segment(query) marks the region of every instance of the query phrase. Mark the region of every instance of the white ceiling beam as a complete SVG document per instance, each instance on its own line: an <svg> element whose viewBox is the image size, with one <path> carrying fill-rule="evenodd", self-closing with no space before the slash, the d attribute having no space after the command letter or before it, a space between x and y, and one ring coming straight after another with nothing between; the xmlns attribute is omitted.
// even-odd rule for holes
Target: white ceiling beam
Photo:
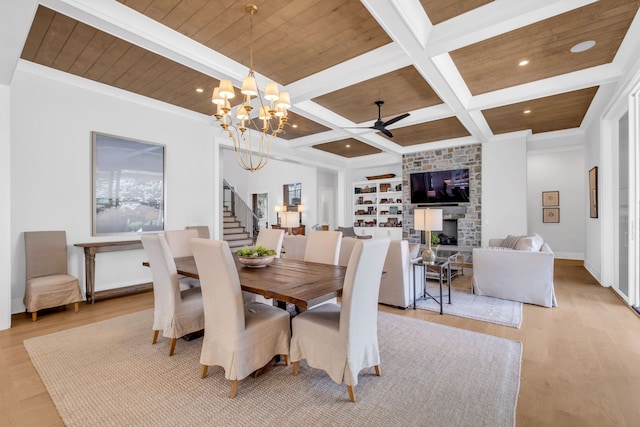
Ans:
<svg viewBox="0 0 640 427"><path fill-rule="evenodd" d="M592 3L597 0L529 0L525 1L503 0L497 0L437 25L432 30L426 43L425 53L429 56L434 56L449 52L514 30L552 17Z"/></svg>
<svg viewBox="0 0 640 427"><path fill-rule="evenodd" d="M3 0L2 5L2 12L0 16L0 58L0 84L9 86L11 82L21 54L22 50L30 29L33 18L37 9L38 4L38 0Z"/></svg>

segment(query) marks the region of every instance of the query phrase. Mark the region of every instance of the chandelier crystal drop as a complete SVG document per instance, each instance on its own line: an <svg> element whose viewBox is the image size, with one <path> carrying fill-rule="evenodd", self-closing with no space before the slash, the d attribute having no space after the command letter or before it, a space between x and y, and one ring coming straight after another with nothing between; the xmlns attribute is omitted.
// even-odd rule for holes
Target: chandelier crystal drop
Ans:
<svg viewBox="0 0 640 427"><path fill-rule="evenodd" d="M234 149L238 163L244 170L253 171L262 169L267 163L273 138L283 131L284 127L287 123L288 110L291 106L289 94L285 92L280 92L276 83L272 82L267 83L263 96L260 92L255 78L253 66L253 16L257 13L258 7L253 4L247 4L246 11L250 17L250 66L248 76L243 79L241 91L243 98L242 103L238 105L233 114L229 99L235 98L235 91L231 80L221 80L219 86L213 89L212 102L217 105L215 116L217 120L233 141ZM259 104L257 116L252 116L253 107L251 103L252 97L256 97Z"/></svg>

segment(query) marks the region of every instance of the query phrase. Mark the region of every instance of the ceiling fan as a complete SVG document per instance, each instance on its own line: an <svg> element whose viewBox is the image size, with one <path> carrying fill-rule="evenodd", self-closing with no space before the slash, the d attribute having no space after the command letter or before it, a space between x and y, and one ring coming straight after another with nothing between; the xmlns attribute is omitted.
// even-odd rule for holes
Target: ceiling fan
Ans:
<svg viewBox="0 0 640 427"><path fill-rule="evenodd" d="M374 102L378 107L378 118L376 122L372 126L366 127L372 129L376 130L381 132L388 137L392 139L393 135L386 127L399 121L409 116L409 113L405 113L383 122L381 118L381 107L385 101L379 100ZM357 128L365 128L365 127L351 127L352 129ZM344 129L349 129L348 127Z"/></svg>

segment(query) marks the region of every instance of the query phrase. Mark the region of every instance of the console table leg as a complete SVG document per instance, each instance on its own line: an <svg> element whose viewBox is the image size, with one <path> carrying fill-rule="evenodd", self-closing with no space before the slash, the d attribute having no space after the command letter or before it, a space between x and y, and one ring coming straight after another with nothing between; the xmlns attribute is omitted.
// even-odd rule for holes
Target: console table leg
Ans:
<svg viewBox="0 0 640 427"><path fill-rule="evenodd" d="M87 303L93 304L95 301L95 253L91 252L91 248L85 248L85 273L86 297Z"/></svg>

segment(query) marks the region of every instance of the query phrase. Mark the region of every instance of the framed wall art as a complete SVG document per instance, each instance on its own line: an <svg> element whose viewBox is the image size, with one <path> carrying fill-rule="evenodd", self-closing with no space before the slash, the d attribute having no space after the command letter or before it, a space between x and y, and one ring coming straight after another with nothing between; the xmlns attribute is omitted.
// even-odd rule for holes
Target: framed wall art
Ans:
<svg viewBox="0 0 640 427"><path fill-rule="evenodd" d="M559 191L545 191L543 192L542 193L542 206L559 206Z"/></svg>
<svg viewBox="0 0 640 427"><path fill-rule="evenodd" d="M92 216L93 235L99 235L163 231L165 220L165 146L96 132L92 132L92 160L93 172Z"/></svg>
<svg viewBox="0 0 640 427"><path fill-rule="evenodd" d="M543 223L559 223L560 221L560 213L559 208L543 208Z"/></svg>
<svg viewBox="0 0 640 427"><path fill-rule="evenodd" d="M597 174L598 170L597 166L589 170L589 198L590 214L590 218L598 218L598 190L597 181L598 177Z"/></svg>

